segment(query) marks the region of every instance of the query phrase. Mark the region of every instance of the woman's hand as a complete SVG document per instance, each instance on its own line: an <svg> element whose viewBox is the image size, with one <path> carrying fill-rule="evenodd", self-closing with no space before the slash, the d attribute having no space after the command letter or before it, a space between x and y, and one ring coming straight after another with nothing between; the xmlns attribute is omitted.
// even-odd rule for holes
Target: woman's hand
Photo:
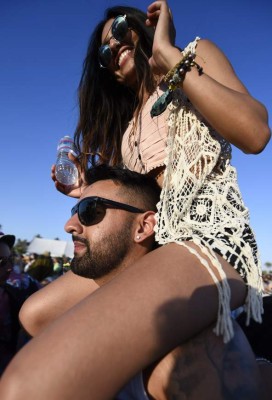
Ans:
<svg viewBox="0 0 272 400"><path fill-rule="evenodd" d="M148 7L146 25L155 27L155 32L152 51L152 56L149 61L152 70L157 74L166 74L181 58L180 50L174 46L176 34L171 11L168 6L167 2L165 0L161 0L153 3Z"/></svg>
<svg viewBox="0 0 272 400"><path fill-rule="evenodd" d="M65 185L57 181L55 171L55 165L54 164L51 168L51 177L55 184L56 189L60 192L71 197L78 198L80 197L84 187L84 174L80 166L80 164L77 158L75 157L70 153L69 152L68 156L78 168L78 174L79 178L77 182L73 185Z"/></svg>

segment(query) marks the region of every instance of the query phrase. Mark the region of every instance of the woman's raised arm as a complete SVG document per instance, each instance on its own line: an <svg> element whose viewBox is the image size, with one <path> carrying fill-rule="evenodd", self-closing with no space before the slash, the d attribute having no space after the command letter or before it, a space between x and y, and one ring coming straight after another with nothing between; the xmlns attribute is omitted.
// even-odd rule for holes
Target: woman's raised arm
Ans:
<svg viewBox="0 0 272 400"><path fill-rule="evenodd" d="M268 124L268 115L265 107L258 101L252 97L237 76L229 61L222 51L214 44L208 40L199 40L196 50L196 63L203 68L203 74L199 74L197 68L192 67L186 74L185 78L181 84L183 90L194 106L211 126L228 141L246 153L256 154L262 151L270 139L270 130ZM153 52L150 63L155 71L159 71L164 75L176 65L183 58L180 50L174 45L174 31L172 14L165 0L153 2L149 7L147 25L153 25L155 29Z"/></svg>

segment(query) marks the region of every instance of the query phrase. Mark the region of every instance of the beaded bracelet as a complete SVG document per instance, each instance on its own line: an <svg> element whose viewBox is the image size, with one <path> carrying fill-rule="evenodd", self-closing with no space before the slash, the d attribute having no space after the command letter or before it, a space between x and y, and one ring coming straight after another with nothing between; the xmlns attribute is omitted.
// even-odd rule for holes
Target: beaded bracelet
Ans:
<svg viewBox="0 0 272 400"><path fill-rule="evenodd" d="M194 60L196 55L190 52L189 52L165 75L164 80L168 84L168 88L157 100L153 105L150 112L152 118L161 114L167 107L173 99L173 91L177 89L178 86L185 78L186 73L191 70L191 67L196 67L198 71L199 77L203 72L203 68L198 64Z"/></svg>
<svg viewBox="0 0 272 400"><path fill-rule="evenodd" d="M166 75L163 80L167 83L168 83L168 88L172 90L174 90L177 86L177 85L183 81L187 72L191 70L191 67L196 67L198 71L199 77L203 72L203 68L198 64L194 61L196 55L190 52L188 52L182 59L182 60L175 65Z"/></svg>

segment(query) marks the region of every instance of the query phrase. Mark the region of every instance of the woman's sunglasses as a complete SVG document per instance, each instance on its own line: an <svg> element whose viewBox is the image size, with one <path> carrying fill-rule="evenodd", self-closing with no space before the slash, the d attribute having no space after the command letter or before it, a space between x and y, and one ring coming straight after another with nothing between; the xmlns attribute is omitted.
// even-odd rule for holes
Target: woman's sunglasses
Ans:
<svg viewBox="0 0 272 400"><path fill-rule="evenodd" d="M106 212L106 208L111 208L120 209L131 212L136 213L142 213L145 211L126 204L103 198L99 197L86 197L80 201L72 208L71 212L71 216L74 216L77 212L80 223L85 226L90 226L96 223L104 218Z"/></svg>
<svg viewBox="0 0 272 400"><path fill-rule="evenodd" d="M124 39L128 31L128 24L126 19L126 15L122 16L123 15L118 15L114 20L111 26L111 29L112 35L109 39L107 44L100 46L99 51L99 63L101 68L106 68L110 65L112 58L112 54L111 49L109 44L112 38L113 38L118 42L122 42Z"/></svg>

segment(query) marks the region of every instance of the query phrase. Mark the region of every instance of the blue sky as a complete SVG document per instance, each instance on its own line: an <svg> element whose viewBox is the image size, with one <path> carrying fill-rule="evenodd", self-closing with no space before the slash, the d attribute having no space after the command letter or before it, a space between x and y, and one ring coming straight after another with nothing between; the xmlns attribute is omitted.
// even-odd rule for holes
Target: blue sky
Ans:
<svg viewBox="0 0 272 400"><path fill-rule="evenodd" d="M118 4L132 5L145 10L150 1L72 0L18 0L8 1L0 0L0 123L1 163L2 171L0 181L0 223L5 233L14 233L18 238L31 240L37 233L46 238L70 239L62 228L75 201L56 191L50 177L50 166L55 162L57 141L64 135L73 135L77 118L77 99L76 92L89 36L95 24L103 15L104 8ZM271 119L272 76L271 72L272 60L271 42L272 36L272 3L268 0L235 0L178 1L170 0L169 4L173 12L177 33L177 44L182 48L196 36L212 39L226 53L240 78L244 82L251 94L265 104ZM233 153L233 164L237 167L239 181L244 199L251 211L251 222L259 243L263 263L272 259L271 157L272 143L258 156L246 155L235 149Z"/></svg>

